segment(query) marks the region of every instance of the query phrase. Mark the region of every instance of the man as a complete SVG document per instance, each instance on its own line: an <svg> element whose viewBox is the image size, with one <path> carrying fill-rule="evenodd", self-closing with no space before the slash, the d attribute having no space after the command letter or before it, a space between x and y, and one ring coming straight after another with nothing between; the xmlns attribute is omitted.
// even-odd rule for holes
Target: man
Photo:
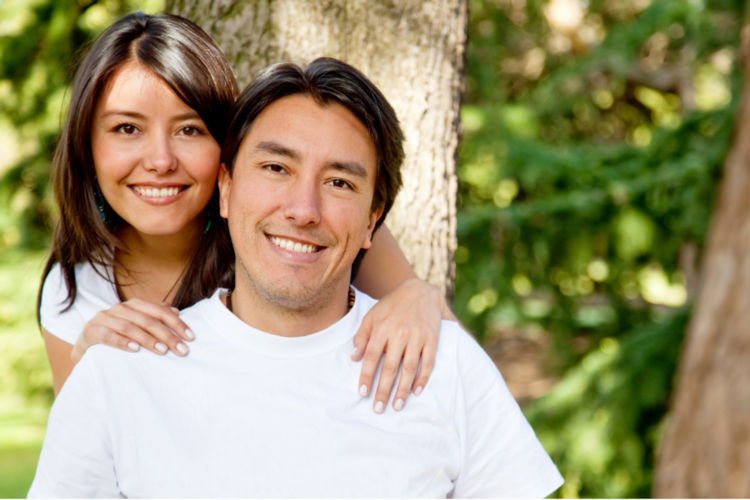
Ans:
<svg viewBox="0 0 750 500"><path fill-rule="evenodd" d="M353 265L392 204L400 183L402 136L395 114L380 92L354 68L333 59L317 59L303 70L290 64L276 65L260 76L240 97L230 124L219 181L221 213L227 219L236 254L235 290L219 292L183 312L182 317L196 334L189 358L160 358L145 351L135 356L111 349L92 347L79 363L54 404L37 474L29 496L315 496L428 496L487 496L542 497L557 489L562 480L487 356L457 324L444 321L435 369L426 389L401 412L373 414L369 401L352 396L359 372L350 358L351 339L374 300L350 288Z"/></svg>

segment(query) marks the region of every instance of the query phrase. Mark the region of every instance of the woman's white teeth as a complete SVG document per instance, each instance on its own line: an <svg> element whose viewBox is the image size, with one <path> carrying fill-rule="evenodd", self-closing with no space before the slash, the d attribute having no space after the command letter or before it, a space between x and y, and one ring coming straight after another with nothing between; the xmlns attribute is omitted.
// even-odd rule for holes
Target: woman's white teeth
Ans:
<svg viewBox="0 0 750 500"><path fill-rule="evenodd" d="M304 244L281 238L277 237L270 237L271 241L277 246L289 251L308 253L312 253L316 251L317 247L313 245L308 244Z"/></svg>
<svg viewBox="0 0 750 500"><path fill-rule="evenodd" d="M140 195L142 196L154 198L159 197L167 197L176 196L179 192L179 187L166 187L160 188L150 187L134 186L134 190Z"/></svg>

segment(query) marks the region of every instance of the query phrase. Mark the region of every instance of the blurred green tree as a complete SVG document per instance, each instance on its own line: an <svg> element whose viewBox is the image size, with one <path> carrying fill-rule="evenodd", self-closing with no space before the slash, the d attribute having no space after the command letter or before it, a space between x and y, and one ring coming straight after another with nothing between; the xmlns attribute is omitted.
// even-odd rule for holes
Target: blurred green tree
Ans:
<svg viewBox="0 0 750 500"><path fill-rule="evenodd" d="M561 496L626 497L650 496L655 455L692 298L701 275L699 263L740 94L741 78L736 62L745 2L652 0L625 2L562 0L499 0L471 2L468 91L462 117L465 131L459 172L461 204L458 231L456 307L463 322L486 340L544 332L553 342L547 360L547 369L563 378L548 395L527 407L529 417L567 479Z"/></svg>
<svg viewBox="0 0 750 500"><path fill-rule="evenodd" d="M667 497L750 497L750 425L747 418L750 407L750 352L747 329L750 294L750 261L747 257L750 239L748 159L750 155L750 80L746 78L750 67L750 37L746 25L743 29L741 61L746 76L731 148L724 164L722 180L703 259L703 279L686 335L685 347L681 356L673 400L666 424L656 472L654 489L655 495Z"/></svg>

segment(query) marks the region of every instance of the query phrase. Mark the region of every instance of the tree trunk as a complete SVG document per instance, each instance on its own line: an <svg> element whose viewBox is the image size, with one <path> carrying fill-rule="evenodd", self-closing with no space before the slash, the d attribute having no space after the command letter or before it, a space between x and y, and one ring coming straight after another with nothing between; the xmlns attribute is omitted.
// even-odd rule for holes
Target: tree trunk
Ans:
<svg viewBox="0 0 750 500"><path fill-rule="evenodd" d="M241 85L246 85L264 66L277 61L307 62L319 56L332 56L346 61L364 72L383 92L397 111L406 136L406 161L403 168L404 186L386 222L418 275L450 293L454 276L453 253L456 247L456 153L459 136L459 107L463 89L464 59L468 13L468 0L410 0L399 2L384 0L325 0L311 2L302 0L260 0L251 2L238 0L168 0L168 10L192 19L206 29L223 49L234 67Z"/></svg>
<svg viewBox="0 0 750 500"><path fill-rule="evenodd" d="M745 27L743 34L743 65L746 77L732 146L725 161L723 178L706 248L703 268L704 276L700 294L689 325L676 382L676 389L658 460L654 488L655 497L750 497L750 77L750 55L748 48L749 27Z"/></svg>

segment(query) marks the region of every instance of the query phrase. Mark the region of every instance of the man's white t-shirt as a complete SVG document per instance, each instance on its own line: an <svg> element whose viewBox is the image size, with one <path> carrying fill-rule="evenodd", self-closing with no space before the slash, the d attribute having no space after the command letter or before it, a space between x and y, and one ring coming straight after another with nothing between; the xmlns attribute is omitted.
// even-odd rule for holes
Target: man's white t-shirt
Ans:
<svg viewBox="0 0 750 500"><path fill-rule="evenodd" d="M92 346L75 368L53 406L37 471L29 496L78 497L278 497L544 497L560 486L562 479L506 387L494 364L474 340L453 322L443 322L435 368L421 396L411 397L403 410L374 414L371 399L357 396L360 365L350 359L353 335L375 300L357 291L355 306L344 318L321 332L297 338L275 336L250 327L227 310L217 293L182 312L182 318L196 334L188 357L158 356L145 350L133 354L103 346Z"/></svg>
<svg viewBox="0 0 750 500"><path fill-rule="evenodd" d="M42 328L53 335L70 344L75 344L87 323L99 312L110 308L120 302L114 283L111 268L104 268L101 273L110 279L105 279L91 264L85 262L75 265L75 273L77 289L77 294L72 306L63 311L67 303L68 292L59 263L54 265L45 279L42 289L40 308L40 321Z"/></svg>

